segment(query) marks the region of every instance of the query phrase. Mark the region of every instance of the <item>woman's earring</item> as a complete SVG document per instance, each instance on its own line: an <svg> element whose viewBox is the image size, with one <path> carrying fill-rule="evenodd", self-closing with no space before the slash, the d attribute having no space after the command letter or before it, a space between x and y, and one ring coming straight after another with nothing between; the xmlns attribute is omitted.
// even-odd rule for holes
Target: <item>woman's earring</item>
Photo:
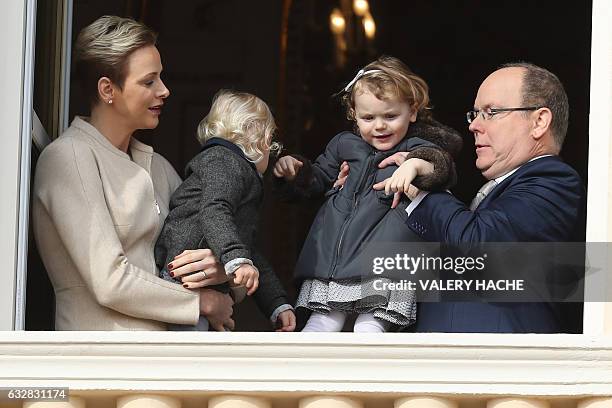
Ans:
<svg viewBox="0 0 612 408"><path fill-rule="evenodd" d="M113 103L112 99L109 99L108 102L108 104L112 104Z"/></svg>

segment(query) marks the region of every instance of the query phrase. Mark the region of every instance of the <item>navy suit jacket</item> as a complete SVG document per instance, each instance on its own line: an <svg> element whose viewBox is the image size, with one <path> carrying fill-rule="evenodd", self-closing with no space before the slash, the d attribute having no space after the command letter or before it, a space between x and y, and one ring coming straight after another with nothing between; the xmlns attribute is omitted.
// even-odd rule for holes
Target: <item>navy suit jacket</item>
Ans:
<svg viewBox="0 0 612 408"><path fill-rule="evenodd" d="M470 211L463 203L447 193L429 193L408 218L406 225L427 241L460 244L486 242L566 242L583 240L584 197L585 191L579 175L569 166L555 156L548 156L524 164L513 174L503 181L486 197L475 211ZM563 330L558 309L553 303L487 303L465 302L419 303L416 332L497 332L520 333L555 333Z"/></svg>

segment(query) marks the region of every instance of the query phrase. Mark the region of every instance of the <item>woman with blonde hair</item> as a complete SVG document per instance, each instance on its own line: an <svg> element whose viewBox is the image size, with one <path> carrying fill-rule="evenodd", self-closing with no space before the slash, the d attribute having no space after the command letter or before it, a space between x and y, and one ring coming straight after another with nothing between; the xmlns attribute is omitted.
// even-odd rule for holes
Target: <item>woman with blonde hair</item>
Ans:
<svg viewBox="0 0 612 408"><path fill-rule="evenodd" d="M81 31L74 46L77 73L90 102L90 117L76 117L69 128L43 151L38 161L33 192L33 225L38 248L54 288L56 301L56 330L164 330L166 323L194 325L203 314L215 329L233 328L231 296L211 289L187 289L159 278L154 259L153 248L168 211L170 197L181 181L171 165L150 147L132 137L137 129L155 129L169 91L161 80L162 64L156 45L156 34L143 24L130 19L113 16L102 16ZM205 269L209 276L225 275L209 249L185 251L173 261L175 274L179 276Z"/></svg>

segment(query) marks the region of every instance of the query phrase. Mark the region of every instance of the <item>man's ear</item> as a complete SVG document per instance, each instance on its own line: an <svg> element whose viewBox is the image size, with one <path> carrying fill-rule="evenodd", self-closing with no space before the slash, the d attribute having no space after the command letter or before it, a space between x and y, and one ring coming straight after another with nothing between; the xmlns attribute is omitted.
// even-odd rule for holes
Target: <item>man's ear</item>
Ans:
<svg viewBox="0 0 612 408"><path fill-rule="evenodd" d="M98 86L98 93L100 98L103 103L108 103L113 100L114 94L114 89L112 81L107 77L101 77L98 81L97 88Z"/></svg>
<svg viewBox="0 0 612 408"><path fill-rule="evenodd" d="M532 135L534 139L538 140L545 134L549 131L552 121L553 115L549 108L544 107L539 109L535 112L534 123L534 127L532 130Z"/></svg>

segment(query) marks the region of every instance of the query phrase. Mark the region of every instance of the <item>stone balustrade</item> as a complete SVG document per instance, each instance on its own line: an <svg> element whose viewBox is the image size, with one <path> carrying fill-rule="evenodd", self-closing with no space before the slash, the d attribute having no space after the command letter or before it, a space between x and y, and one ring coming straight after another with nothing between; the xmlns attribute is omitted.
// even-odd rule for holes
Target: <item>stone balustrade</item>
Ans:
<svg viewBox="0 0 612 408"><path fill-rule="evenodd" d="M104 406L110 408L258 408L386 408L461 408L466 407L501 408L552 408L556 407L573 408L612 408L612 396L608 398L583 398L578 400L558 398L551 399L530 397L526 398L512 397L498 398L455 399L451 396L442 397L428 396L412 396L389 399L381 396L380 400L373 396L365 397L346 395L322 395L298 397L297 398L281 394L262 397L256 396L234 394L210 396L191 396L185 403L180 395L134 394L118 397L112 401L104 400L103 393L88 397L73 396L67 401L47 401L12 403L6 407L41 408L87 408Z"/></svg>
<svg viewBox="0 0 612 408"><path fill-rule="evenodd" d="M355 335L351 333L230 333L116 332L0 332L0 387L69 387L70 401L8 401L0 399L0 408L360 408L612 408L612 337L605 336L569 335L413 334Z"/></svg>

